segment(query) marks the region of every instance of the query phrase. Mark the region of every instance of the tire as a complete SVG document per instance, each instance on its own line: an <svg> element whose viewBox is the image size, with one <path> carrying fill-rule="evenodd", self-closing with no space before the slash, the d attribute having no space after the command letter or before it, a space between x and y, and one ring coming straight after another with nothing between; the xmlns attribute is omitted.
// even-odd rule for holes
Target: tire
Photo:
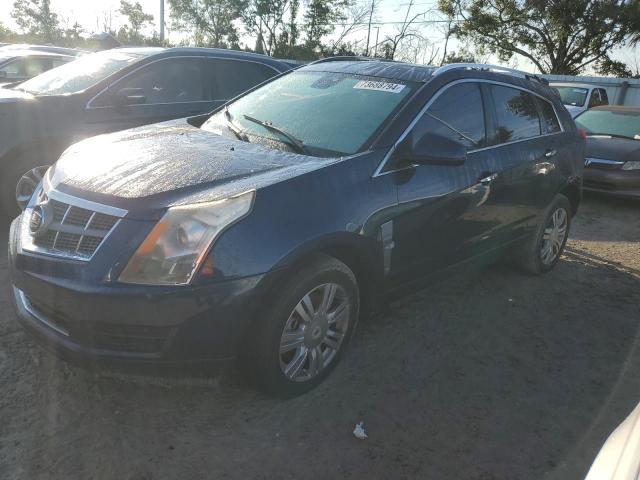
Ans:
<svg viewBox="0 0 640 480"><path fill-rule="evenodd" d="M249 337L249 347L243 359L243 366L256 386L271 394L285 398L298 396L314 388L322 382L336 366L348 344L359 315L359 295L357 281L352 271L343 263L328 255L316 255L303 265L278 289L280 293L264 317L256 321ZM323 306L328 304L327 314L323 315ZM308 315L315 310L317 315Z"/></svg>
<svg viewBox="0 0 640 480"><path fill-rule="evenodd" d="M567 197L561 194L557 194L541 216L540 221L533 235L515 252L514 259L517 265L526 272L535 275L546 273L552 270L559 260L565 247L569 234L572 216L572 209L571 204ZM561 227L556 230L554 226L554 215L558 215L563 219L564 231ZM551 249L550 254L547 249L548 245ZM556 222L561 218L555 217Z"/></svg>
<svg viewBox="0 0 640 480"><path fill-rule="evenodd" d="M0 216L3 221L10 221L21 213L16 200L16 187L18 182L24 174L37 167L43 165L41 158L28 155L24 155L8 159L8 163L2 166L2 175L0 175Z"/></svg>

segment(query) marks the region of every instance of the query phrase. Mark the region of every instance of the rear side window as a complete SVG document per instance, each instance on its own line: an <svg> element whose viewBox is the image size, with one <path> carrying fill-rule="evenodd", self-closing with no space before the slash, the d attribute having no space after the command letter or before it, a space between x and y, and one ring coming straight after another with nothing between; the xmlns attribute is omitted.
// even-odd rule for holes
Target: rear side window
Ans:
<svg viewBox="0 0 640 480"><path fill-rule="evenodd" d="M503 143L535 137L541 134L541 124L536 104L532 95L525 91L513 88L495 85L490 86L496 113L497 129L496 135L498 143Z"/></svg>
<svg viewBox="0 0 640 480"><path fill-rule="evenodd" d="M486 134L485 119L482 98L479 83L460 83L449 88L440 95L428 109L415 127L414 134L417 138L428 132L447 137L464 145L470 149L486 146Z"/></svg>
<svg viewBox="0 0 640 480"><path fill-rule="evenodd" d="M552 104L547 101L542 99L538 99L542 116L543 123L542 127L543 129L543 133L553 133L560 132L561 128L556 114Z"/></svg>
<svg viewBox="0 0 640 480"><path fill-rule="evenodd" d="M207 59L208 83L207 87L211 100L228 100L261 83L276 75L278 72L267 66L255 62L221 59Z"/></svg>
<svg viewBox="0 0 640 480"><path fill-rule="evenodd" d="M607 91L604 89L600 89L600 93L602 105L607 105L609 104Z"/></svg>
<svg viewBox="0 0 640 480"><path fill-rule="evenodd" d="M123 81L117 84L116 91L125 88L139 88L143 90L147 104L152 104L199 101L204 100L202 66L200 59L196 58L173 58L152 63L133 73Z"/></svg>

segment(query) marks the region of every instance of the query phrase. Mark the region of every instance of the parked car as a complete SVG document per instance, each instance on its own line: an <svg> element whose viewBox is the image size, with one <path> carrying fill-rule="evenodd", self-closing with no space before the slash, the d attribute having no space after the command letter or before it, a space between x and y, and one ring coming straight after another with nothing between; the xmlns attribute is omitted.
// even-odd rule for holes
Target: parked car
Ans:
<svg viewBox="0 0 640 480"><path fill-rule="evenodd" d="M581 113L588 109L609 104L607 92L605 88L589 84L573 83L551 83L550 85L557 90L563 103L566 108L574 118Z"/></svg>
<svg viewBox="0 0 640 480"><path fill-rule="evenodd" d="M239 355L260 386L280 395L297 395L318 385L338 362L360 316L374 310L377 300L393 297L422 282L437 279L508 252L530 273L549 272L558 261L581 197L584 143L567 111L549 87L530 76L489 71L492 67L449 66L437 68L381 61L334 60L318 62L293 71L246 94L211 115L172 121L85 140L70 147L49 171L22 215L12 223L10 238L10 268L19 319L36 337L65 354L81 358L161 362L220 359Z"/></svg>
<svg viewBox="0 0 640 480"><path fill-rule="evenodd" d="M52 164L70 144L86 137L156 122L209 112L244 91L291 68L291 64L261 55L226 50L193 48L139 48L111 50L83 56L68 64L40 75L12 89L0 89L0 208L8 215L15 216L18 212L16 204L16 184L23 174L36 167ZM32 192L28 182L18 186L20 195L28 200ZM31 176L36 175L42 169L36 169Z"/></svg>
<svg viewBox="0 0 640 480"><path fill-rule="evenodd" d="M640 198L640 107L607 106L594 108L584 112L575 119L577 125L587 132L587 146L585 162L584 183L584 189L621 197Z"/></svg>
<svg viewBox="0 0 640 480"><path fill-rule="evenodd" d="M37 50L20 50L14 49L6 50L0 49L0 86L22 82L38 75L51 69L69 62L77 57L63 54L35 51Z"/></svg>
<svg viewBox="0 0 640 480"><path fill-rule="evenodd" d="M87 51L70 48L54 46L55 45L43 45L21 44L2 44L0 48L0 52L5 52L9 50L24 50L46 52L77 57L89 53Z"/></svg>

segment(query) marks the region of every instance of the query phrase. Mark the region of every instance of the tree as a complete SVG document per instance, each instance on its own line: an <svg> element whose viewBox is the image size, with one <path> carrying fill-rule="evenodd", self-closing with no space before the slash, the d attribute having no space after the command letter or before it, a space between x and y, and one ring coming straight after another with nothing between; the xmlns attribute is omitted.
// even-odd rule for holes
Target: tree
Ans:
<svg viewBox="0 0 640 480"><path fill-rule="evenodd" d="M238 30L234 22L241 18L242 13L247 9L247 0L168 0L171 8L171 15L175 22L177 28L183 31L195 31L195 37L196 45L205 45L220 48L234 47L239 49L239 35Z"/></svg>
<svg viewBox="0 0 640 480"><path fill-rule="evenodd" d="M60 38L61 34L59 23L58 15L51 10L50 5L50 0L15 0L13 7L12 16L23 33L27 33L35 37L41 41L50 43L54 42Z"/></svg>
<svg viewBox="0 0 640 480"><path fill-rule="evenodd" d="M308 48L314 50L320 50L322 45L322 38L333 32L337 22L342 22L346 20L345 9L352 3L348 0L311 0L308 5L304 15L306 38L305 43Z"/></svg>
<svg viewBox="0 0 640 480"><path fill-rule="evenodd" d="M386 37L384 41L383 50L384 58L390 59L394 59L397 51L401 44L407 40L416 39L422 40L424 38L415 27L415 22L424 17L427 12L423 12L411 15L411 11L414 5L414 0L410 0L407 9L404 20L400 25L395 27L396 29L395 35Z"/></svg>
<svg viewBox="0 0 640 480"><path fill-rule="evenodd" d="M296 16L299 5L298 0L250 0L249 3L243 13L243 21L248 32L257 36L256 51L269 55L273 55L275 50L280 50L280 43L288 43L289 39L287 33L285 16L290 9Z"/></svg>
<svg viewBox="0 0 640 480"><path fill-rule="evenodd" d="M132 36L140 37L140 31L147 24L153 24L153 15L144 12L140 3L139 2L133 3L126 0L121 0L120 3L119 13L127 18L129 30Z"/></svg>
<svg viewBox="0 0 640 480"><path fill-rule="evenodd" d="M473 41L481 52L486 51L497 54L502 61L509 61L515 54L530 60L542 73L576 75L587 67L609 59L612 49L631 41L640 30L640 9L637 1L619 0L439 0L439 8L446 15L459 18L460 22L453 29L458 38Z"/></svg>

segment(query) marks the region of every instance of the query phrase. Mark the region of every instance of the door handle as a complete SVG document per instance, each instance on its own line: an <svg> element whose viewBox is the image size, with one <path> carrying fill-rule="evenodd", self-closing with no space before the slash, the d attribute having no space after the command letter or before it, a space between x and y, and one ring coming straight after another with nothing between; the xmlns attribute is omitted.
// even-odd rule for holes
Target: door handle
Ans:
<svg viewBox="0 0 640 480"><path fill-rule="evenodd" d="M547 158L550 158L556 155L557 151L553 149L548 149L545 154L546 159Z"/></svg>
<svg viewBox="0 0 640 480"><path fill-rule="evenodd" d="M486 185L490 184L490 183L498 177L498 173L494 173L490 174L486 173L484 174L483 174L479 181L481 184Z"/></svg>

